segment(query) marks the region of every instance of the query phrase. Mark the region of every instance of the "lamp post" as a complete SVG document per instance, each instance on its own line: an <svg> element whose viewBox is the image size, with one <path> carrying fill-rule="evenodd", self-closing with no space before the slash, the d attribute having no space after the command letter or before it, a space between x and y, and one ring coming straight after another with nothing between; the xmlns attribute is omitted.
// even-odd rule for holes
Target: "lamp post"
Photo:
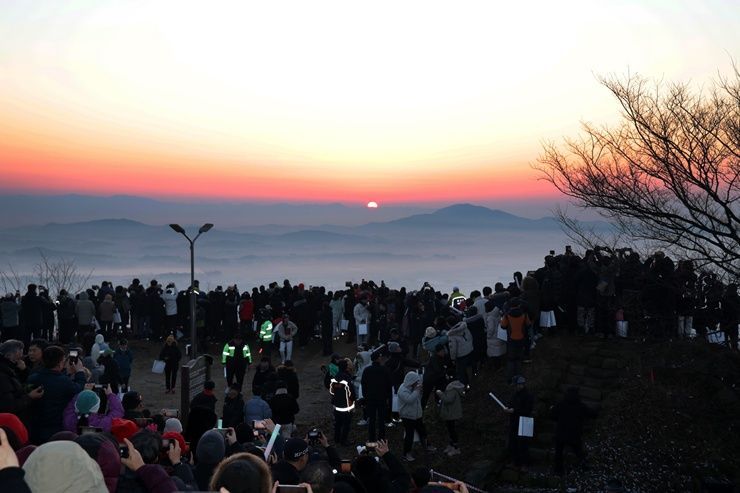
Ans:
<svg viewBox="0 0 740 493"><path fill-rule="evenodd" d="M169 224L170 228L176 232L181 234L188 240L190 247L190 264L191 268L190 297L190 326L191 348L191 359L195 359L197 355L196 315L196 293L194 283L194 244L200 235L210 230L214 224L207 223L199 228L198 233L195 237L191 239L179 224Z"/></svg>

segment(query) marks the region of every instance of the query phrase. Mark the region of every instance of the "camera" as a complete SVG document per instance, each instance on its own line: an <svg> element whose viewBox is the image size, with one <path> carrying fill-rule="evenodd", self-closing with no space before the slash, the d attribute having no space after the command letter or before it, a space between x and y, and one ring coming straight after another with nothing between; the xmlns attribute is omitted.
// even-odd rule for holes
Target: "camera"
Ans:
<svg viewBox="0 0 740 493"><path fill-rule="evenodd" d="M170 448L174 446L174 440L172 439L162 439L162 450L167 453L170 449Z"/></svg>
<svg viewBox="0 0 740 493"><path fill-rule="evenodd" d="M128 458L129 456L129 451L128 446L124 445L120 445L119 448L119 454L121 458Z"/></svg>

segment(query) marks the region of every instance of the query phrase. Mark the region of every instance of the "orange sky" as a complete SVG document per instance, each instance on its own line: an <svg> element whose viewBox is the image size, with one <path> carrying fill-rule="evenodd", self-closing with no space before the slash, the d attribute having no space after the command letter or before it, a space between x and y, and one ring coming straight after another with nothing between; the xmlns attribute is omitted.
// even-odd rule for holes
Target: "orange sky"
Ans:
<svg viewBox="0 0 740 493"><path fill-rule="evenodd" d="M531 2L517 7L500 2L275 2L123 2L103 0L94 3L6 0L0 6L0 192L119 194L171 197L397 203L555 197L554 191L530 167L539 154L542 141L575 134L579 120L612 122L618 110L593 74L634 72L669 80L705 80L730 66L730 56L738 54L740 36L731 23L740 12L736 2L640 1L569 2L567 9L556 2Z"/></svg>

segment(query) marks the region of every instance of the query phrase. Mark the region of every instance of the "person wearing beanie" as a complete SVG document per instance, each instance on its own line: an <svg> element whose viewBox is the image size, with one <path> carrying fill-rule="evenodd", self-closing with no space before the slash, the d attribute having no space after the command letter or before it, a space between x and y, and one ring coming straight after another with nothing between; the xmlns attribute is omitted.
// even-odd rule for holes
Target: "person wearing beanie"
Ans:
<svg viewBox="0 0 740 493"><path fill-rule="evenodd" d="M107 385L105 392L107 403L107 413L103 414L99 413L101 402L99 397L94 391L88 390L84 390L74 397L65 408L63 421L64 429L68 431L77 432L80 426L87 426L101 428L103 431L110 432L112 427L112 420L115 418L122 418L125 414L121 403L117 395Z"/></svg>
<svg viewBox="0 0 740 493"><path fill-rule="evenodd" d="M31 454L23 465L28 485L33 492L58 493L73 491L77 493L99 493L108 491L100 466L77 443L69 441L56 441L42 444Z"/></svg>
<svg viewBox="0 0 740 493"><path fill-rule="evenodd" d="M272 471L273 481L277 481L282 484L300 484L300 472L304 469L308 462L309 456L309 446L303 439L295 438L290 438L285 443L283 451L284 459L278 462L272 466Z"/></svg>
<svg viewBox="0 0 740 493"><path fill-rule="evenodd" d="M127 419L116 418L112 419L111 434L117 439L118 443L123 443L124 439L128 439L130 438L139 431L139 429L135 422Z"/></svg>
<svg viewBox="0 0 740 493"><path fill-rule="evenodd" d="M26 427L15 414L7 413L0 413L0 427L8 429L12 431L17 439L19 447L18 448L22 447L28 444L29 440L29 435Z"/></svg>
<svg viewBox="0 0 740 493"><path fill-rule="evenodd" d="M439 332L433 327L429 326L431 327L427 327L423 338L422 339L422 346L428 353L430 358L435 351L436 346L441 344L444 345L448 344L448 339L447 335Z"/></svg>
<svg viewBox="0 0 740 493"><path fill-rule="evenodd" d="M168 418L165 422L165 424L163 429L163 433L173 432L178 433L183 433L183 428L182 424L178 418Z"/></svg>
<svg viewBox="0 0 740 493"><path fill-rule="evenodd" d="M201 436L196 449L196 465L194 475L197 483L200 490L207 491L212 474L218 463L222 461L225 455L226 447L224 436L218 430L209 430Z"/></svg>

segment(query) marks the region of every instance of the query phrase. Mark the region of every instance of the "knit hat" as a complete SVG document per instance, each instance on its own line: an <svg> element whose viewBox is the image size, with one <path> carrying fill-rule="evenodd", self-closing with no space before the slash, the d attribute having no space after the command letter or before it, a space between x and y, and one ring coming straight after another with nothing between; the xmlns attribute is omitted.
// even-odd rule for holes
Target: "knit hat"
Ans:
<svg viewBox="0 0 740 493"><path fill-rule="evenodd" d="M182 425L179 419L175 418L168 418L165 422L164 428L163 429L163 433L174 432L178 433L182 433L183 429Z"/></svg>
<svg viewBox="0 0 740 493"><path fill-rule="evenodd" d="M28 443L28 432L25 426L16 415L9 413L0 413L0 425L13 431L19 441L20 445L23 446Z"/></svg>
<svg viewBox="0 0 740 493"><path fill-rule="evenodd" d="M402 352L401 345L396 342L389 342L387 348L388 346L388 351L391 353L398 353Z"/></svg>
<svg viewBox="0 0 740 493"><path fill-rule="evenodd" d="M169 431L162 434L162 439L173 439L177 440L183 455L187 454L189 450L187 446L186 442L183 436L180 432Z"/></svg>
<svg viewBox="0 0 740 493"><path fill-rule="evenodd" d="M435 328L430 326L431 327L427 327L425 331L425 337L429 339L430 339L436 336L437 334L437 332Z"/></svg>
<svg viewBox="0 0 740 493"><path fill-rule="evenodd" d="M75 409L78 414L83 415L95 413L100 409L100 399L96 393L90 390L84 390L79 393L75 405Z"/></svg>
<svg viewBox="0 0 740 493"><path fill-rule="evenodd" d="M225 457L225 448L226 448L224 436L218 430L210 430L204 433L198 442L196 450L196 457L197 461L207 464L217 464Z"/></svg>
<svg viewBox="0 0 740 493"><path fill-rule="evenodd" d="M129 439L140 430L134 421L118 418L113 418L111 426L111 433L115 436L119 443L123 443L124 439L125 438Z"/></svg>
<svg viewBox="0 0 740 493"><path fill-rule="evenodd" d="M130 391L125 393L122 399L122 405L125 410L133 410L139 405L142 400L141 396L138 392L134 391Z"/></svg>
<svg viewBox="0 0 740 493"><path fill-rule="evenodd" d="M72 491L80 493L97 493L106 492L107 489L100 466L76 443L67 441L47 442L35 449L25 462L23 467L26 481L31 491L55 492Z"/></svg>
<svg viewBox="0 0 740 493"><path fill-rule="evenodd" d="M293 461L299 460L302 455L308 454L309 450L308 444L303 439L297 438L289 438L284 445L283 454L286 460Z"/></svg>

